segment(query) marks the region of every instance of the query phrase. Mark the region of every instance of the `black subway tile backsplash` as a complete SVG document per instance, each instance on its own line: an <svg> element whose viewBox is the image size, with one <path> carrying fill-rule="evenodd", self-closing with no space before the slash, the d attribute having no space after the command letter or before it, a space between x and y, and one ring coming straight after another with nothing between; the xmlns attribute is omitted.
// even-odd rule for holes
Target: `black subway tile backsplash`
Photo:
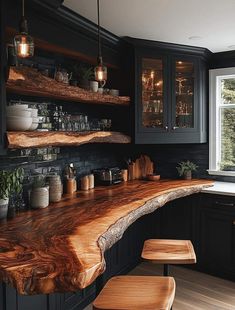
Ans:
<svg viewBox="0 0 235 310"><path fill-rule="evenodd" d="M234 182L235 178L223 177L212 177L208 175L207 170L209 166L209 157L208 144L174 145L144 145L100 144L88 144L77 147L61 147L56 160L46 161L38 161L35 156L19 156L22 154L20 150L12 151L9 150L7 156L0 157L0 169L12 169L21 165L25 170L26 176L32 173L35 169L40 171L46 173L52 170L62 172L65 166L72 162L76 168L78 176L81 176L88 173L94 169L106 167L118 166L122 168L125 167L125 159L129 158L133 159L137 158L141 154L147 154L153 161L157 171L161 176L163 178L178 178L176 167L177 163L181 161L188 160L195 162L199 167L198 171L194 175L195 177L219 179L225 181ZM37 154L46 150L31 150L32 154ZM51 147L48 153L52 152ZM55 152L58 152L58 147Z"/></svg>

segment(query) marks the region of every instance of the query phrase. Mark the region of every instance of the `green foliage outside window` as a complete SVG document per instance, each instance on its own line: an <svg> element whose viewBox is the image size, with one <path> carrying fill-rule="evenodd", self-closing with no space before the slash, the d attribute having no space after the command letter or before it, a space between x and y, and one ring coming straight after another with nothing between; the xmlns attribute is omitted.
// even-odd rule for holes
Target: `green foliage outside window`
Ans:
<svg viewBox="0 0 235 310"><path fill-rule="evenodd" d="M235 108L225 107L221 109L221 157L220 170L235 170ZM224 79L222 83L222 91L221 93L224 104L235 104L235 78L229 79Z"/></svg>

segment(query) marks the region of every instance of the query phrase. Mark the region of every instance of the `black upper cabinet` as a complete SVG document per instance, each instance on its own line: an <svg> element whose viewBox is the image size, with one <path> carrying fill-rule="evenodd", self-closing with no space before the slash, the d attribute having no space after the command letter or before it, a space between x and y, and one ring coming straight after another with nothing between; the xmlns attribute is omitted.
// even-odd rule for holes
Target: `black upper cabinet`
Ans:
<svg viewBox="0 0 235 310"><path fill-rule="evenodd" d="M134 89L133 93L135 105L135 143L139 144L176 143L205 143L207 138L206 134L207 108L206 110L207 98L207 80L208 72L207 67L208 51L204 49L150 41L127 38L128 42L134 47L135 68Z"/></svg>

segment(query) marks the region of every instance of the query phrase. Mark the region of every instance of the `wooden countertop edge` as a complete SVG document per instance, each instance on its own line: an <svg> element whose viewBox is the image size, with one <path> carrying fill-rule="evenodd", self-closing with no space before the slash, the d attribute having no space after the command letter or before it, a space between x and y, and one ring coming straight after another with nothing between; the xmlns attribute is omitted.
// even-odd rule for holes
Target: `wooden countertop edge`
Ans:
<svg viewBox="0 0 235 310"><path fill-rule="evenodd" d="M105 251L112 247L117 241L121 239L123 234L128 227L141 217L145 215L149 214L153 212L159 208L165 205L166 203L176 199L185 197L195 193L201 192L201 190L207 187L210 187L210 185L194 185L185 189L179 189L172 191L172 190L166 193L159 195L153 199L147 200L145 204L130 212L127 216L120 218L117 222L110 226L108 230L98 239L98 242L103 251ZM124 223L129 225L122 226L122 230L119 226ZM117 238L111 237L115 235L117 237L117 228L119 233ZM104 242L100 241L103 239L106 241ZM107 243L107 240L110 240L110 243Z"/></svg>
<svg viewBox="0 0 235 310"><path fill-rule="evenodd" d="M174 189L174 191L170 190L167 193L161 194L154 198L146 201L145 204L130 212L128 215L121 218L112 225L109 228L106 232L99 237L98 241L98 245L101 251L102 257L102 265L105 266L104 253L107 250L112 247L115 243L121 239L124 233L128 227L141 217L148 214L152 213L169 202L176 199L181 198L197 193L201 192L203 189L214 185L212 184L210 185L195 185L189 186L184 189ZM90 284L94 281L92 281L88 284ZM85 288L85 286L81 288Z"/></svg>

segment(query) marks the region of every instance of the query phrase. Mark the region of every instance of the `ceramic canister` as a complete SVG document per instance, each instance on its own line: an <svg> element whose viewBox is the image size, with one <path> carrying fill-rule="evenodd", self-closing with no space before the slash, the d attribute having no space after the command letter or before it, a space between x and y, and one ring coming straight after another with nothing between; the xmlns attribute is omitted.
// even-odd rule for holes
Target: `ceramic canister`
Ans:
<svg viewBox="0 0 235 310"><path fill-rule="evenodd" d="M0 219L3 219L7 217L8 210L8 206L9 200L8 198L6 199L0 199Z"/></svg>
<svg viewBox="0 0 235 310"><path fill-rule="evenodd" d="M46 208L49 204L49 187L38 187L40 188L35 188L31 191L30 196L30 205L31 207L36 209L39 208Z"/></svg>
<svg viewBox="0 0 235 310"><path fill-rule="evenodd" d="M61 200L62 196L62 184L61 179L59 175L50 175L48 176L49 186L49 201L52 202L57 202Z"/></svg>

